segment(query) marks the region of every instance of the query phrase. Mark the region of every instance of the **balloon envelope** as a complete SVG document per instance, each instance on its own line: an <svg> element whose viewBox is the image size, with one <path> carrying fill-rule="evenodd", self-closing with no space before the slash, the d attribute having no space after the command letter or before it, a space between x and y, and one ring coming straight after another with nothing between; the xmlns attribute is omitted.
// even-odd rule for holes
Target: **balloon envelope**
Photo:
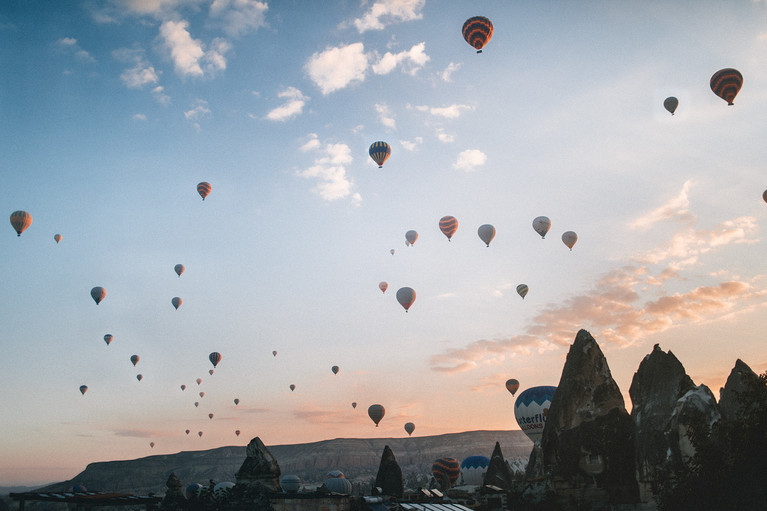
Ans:
<svg viewBox="0 0 767 511"><path fill-rule="evenodd" d="M110 334L106 334L104 337L104 340L107 345L108 345L112 342L113 338L114 337Z"/></svg>
<svg viewBox="0 0 767 511"><path fill-rule="evenodd" d="M171 301L173 306L177 310L183 302L181 298L179 297L173 297Z"/></svg>
<svg viewBox="0 0 767 511"><path fill-rule="evenodd" d="M521 284L516 287L516 289L517 293L524 299L527 294L528 294L529 288L526 284Z"/></svg>
<svg viewBox="0 0 767 511"><path fill-rule="evenodd" d="M137 366L135 365L139 362L140 358L139 356L134 354L130 358L131 363L132 361L133 366Z"/></svg>
<svg viewBox="0 0 767 511"><path fill-rule="evenodd" d="M296 387L295 384L292 384L289 386L291 391L294 391Z"/></svg>
<svg viewBox="0 0 767 511"><path fill-rule="evenodd" d="M375 424L377 428L379 423L385 415L385 410L383 406L379 404L372 404L368 409L368 414L371 419Z"/></svg>
<svg viewBox="0 0 767 511"><path fill-rule="evenodd" d="M712 91L718 96L727 101L728 105L732 106L735 97L738 93L743 83L743 76L738 70L730 68L726 68L715 73L710 80L710 86Z"/></svg>
<svg viewBox="0 0 767 511"><path fill-rule="evenodd" d="M411 288L407 287L403 287L398 290L396 294L397 300L400 304L405 310L407 312L414 302L416 298L416 292Z"/></svg>
<svg viewBox="0 0 767 511"><path fill-rule="evenodd" d="M409 245L413 245L416 241L418 238L418 233L414 230L408 230L405 235L406 241Z"/></svg>
<svg viewBox="0 0 767 511"><path fill-rule="evenodd" d="M456 218L452 216L445 216L440 219L439 223L439 227L443 234L450 240L457 230L458 226L458 222Z"/></svg>
<svg viewBox="0 0 767 511"><path fill-rule="evenodd" d="M490 242L493 240L496 234L496 230L493 225L487 224L482 224L478 229L478 234L481 240L489 247Z"/></svg>
<svg viewBox="0 0 767 511"><path fill-rule="evenodd" d="M460 465L457 459L446 457L435 460L432 466L432 473L436 480L439 481L443 479L447 479L450 486L453 486L457 480L460 474Z"/></svg>
<svg viewBox="0 0 767 511"><path fill-rule="evenodd" d="M235 398L234 400L234 404L237 405L238 405L240 401L239 398Z"/></svg>
<svg viewBox="0 0 767 511"><path fill-rule="evenodd" d="M539 216L534 219L532 224L535 231L544 239L547 232L548 232L551 226L551 222L549 218L545 216Z"/></svg>
<svg viewBox="0 0 767 511"><path fill-rule="evenodd" d="M383 281L379 283L379 288L382 292L383 294L388 288L388 283L384 281Z"/></svg>
<svg viewBox="0 0 767 511"><path fill-rule="evenodd" d="M391 148L388 143L382 141L378 141L371 144L369 150L369 154L372 159L379 165L379 168L382 168L383 163L388 159L391 153Z"/></svg>
<svg viewBox="0 0 767 511"><path fill-rule="evenodd" d="M155 445L155 444L154 442L150 442L150 446L152 449Z"/></svg>
<svg viewBox="0 0 767 511"><path fill-rule="evenodd" d="M186 388L186 385L182 384L180 387L183 392Z"/></svg>
<svg viewBox="0 0 767 511"><path fill-rule="evenodd" d="M88 389L89 388L85 385L81 385L79 388L80 391L83 396L87 391Z"/></svg>
<svg viewBox="0 0 767 511"><path fill-rule="evenodd" d="M339 370L339 366L335 365L334 364L331 369L334 374L338 374Z"/></svg>
<svg viewBox="0 0 767 511"><path fill-rule="evenodd" d="M215 416L214 415L213 413L209 413L208 415L210 420L211 419Z"/></svg>
<svg viewBox="0 0 767 511"><path fill-rule="evenodd" d="M197 186L197 190L203 201L205 200L205 199L211 191L212 190L212 186L207 182L200 182Z"/></svg>
<svg viewBox="0 0 767 511"><path fill-rule="evenodd" d="M177 274L180 277L183 272L184 272L185 268L183 264L177 264L174 266L174 270Z"/></svg>
<svg viewBox="0 0 767 511"><path fill-rule="evenodd" d="M673 115L678 106L678 100L677 98L672 96L665 99L663 104L665 109L668 111Z"/></svg>
<svg viewBox="0 0 767 511"><path fill-rule="evenodd" d="M31 225L32 221L32 216L25 211L18 210L20 211L14 211L10 216L10 222L15 231L17 232L17 236L19 236Z"/></svg>
<svg viewBox="0 0 767 511"><path fill-rule="evenodd" d="M489 19L483 16L475 16L465 21L462 28L462 34L466 42L476 49L477 53L481 53L482 49L492 37L493 31L493 24Z"/></svg>
<svg viewBox="0 0 767 511"><path fill-rule="evenodd" d="M62 238L61 234L55 234L54 236L54 240L58 243L60 242Z"/></svg>
<svg viewBox="0 0 767 511"><path fill-rule="evenodd" d="M218 352L213 352L209 354L209 359L215 368L222 359L222 355Z"/></svg>
<svg viewBox="0 0 767 511"><path fill-rule="evenodd" d="M97 305L104 299L106 295L106 290L102 287L93 287L90 293L93 299L96 303Z"/></svg>
<svg viewBox="0 0 767 511"><path fill-rule="evenodd" d="M578 238L576 233L572 231L568 231L562 234L562 240L563 242L571 251Z"/></svg>
<svg viewBox="0 0 767 511"><path fill-rule="evenodd" d="M235 430L236 437L237 436L239 436L241 432L240 430Z"/></svg>
<svg viewBox="0 0 767 511"><path fill-rule="evenodd" d="M138 374L136 377L138 381L141 381L143 379L143 375L142 374Z"/></svg>
<svg viewBox="0 0 767 511"><path fill-rule="evenodd" d="M276 357L277 353L276 349L275 351L272 351L273 356Z"/></svg>
<svg viewBox="0 0 767 511"><path fill-rule="evenodd" d="M352 407L355 408L357 407L357 403L356 402L352 402Z"/></svg>
<svg viewBox="0 0 767 511"><path fill-rule="evenodd" d="M196 382L198 385L201 384L202 380L201 378L198 378L197 377Z"/></svg>
<svg viewBox="0 0 767 511"><path fill-rule="evenodd" d="M461 462L460 467L464 485L479 486L483 485L484 477L487 471L490 461L488 457L480 455L474 455L466 458Z"/></svg>
<svg viewBox="0 0 767 511"><path fill-rule="evenodd" d="M410 422L409 422L404 425L405 432L406 431L407 432L409 436L411 436L415 428L415 427L414 423Z"/></svg>
<svg viewBox="0 0 767 511"><path fill-rule="evenodd" d="M527 389L520 394L515 401L514 410L516 420L522 431L534 442L540 442L546 419L556 387L552 386L539 386Z"/></svg>
<svg viewBox="0 0 767 511"><path fill-rule="evenodd" d="M519 386L520 385L518 380L513 378L508 380L507 380L505 384L506 389L513 395L511 396L515 395L516 391L518 390Z"/></svg>

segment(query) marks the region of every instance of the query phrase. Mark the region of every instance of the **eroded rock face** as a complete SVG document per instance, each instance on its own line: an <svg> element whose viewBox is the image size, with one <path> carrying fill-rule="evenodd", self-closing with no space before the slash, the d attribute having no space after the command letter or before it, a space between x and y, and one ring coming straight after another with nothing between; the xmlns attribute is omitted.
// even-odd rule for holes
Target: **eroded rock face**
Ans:
<svg viewBox="0 0 767 511"><path fill-rule="evenodd" d="M166 492L162 502L161 503L161 510L166 511L181 510L185 509L187 502L182 490L182 483L175 473L171 473L166 483Z"/></svg>
<svg viewBox="0 0 767 511"><path fill-rule="evenodd" d="M691 425L700 423L708 426L709 432L715 422L721 419L715 396L706 385L701 385L689 390L678 400L669 421L667 436L670 440L669 460L675 463L681 462L686 464L694 456L695 450L690 438L688 431Z"/></svg>
<svg viewBox="0 0 767 511"><path fill-rule="evenodd" d="M633 420L625 408L621 392L611 375L607 362L597 343L587 331L580 330L570 348L559 384L552 400L541 442L544 468L552 488L563 497L577 495L587 487L596 501L603 500L611 505L638 503L639 495L635 475L635 429Z"/></svg>
<svg viewBox="0 0 767 511"><path fill-rule="evenodd" d="M720 389L720 395L719 410L724 420L735 420L737 416L745 411L747 407L752 406L743 396L748 390L751 384L758 379L757 375L749 366L739 359L738 359L727 380L724 387Z"/></svg>
<svg viewBox="0 0 767 511"><path fill-rule="evenodd" d="M379 468L375 482L375 486L382 489L381 494L389 496L402 497L404 490L402 475L402 471L396 460L394 455L390 447L387 444L384 448Z"/></svg>
<svg viewBox="0 0 767 511"><path fill-rule="evenodd" d="M280 468L277 462L268 449L258 437L251 440L246 449L246 458L236 475L236 486L258 487L262 487L267 490L277 492L282 491L279 484L280 472Z"/></svg>
<svg viewBox="0 0 767 511"><path fill-rule="evenodd" d="M488 485L495 486L507 491L511 490L512 486L513 475L509 466L504 459L500 445L497 441L496 443L488 465L483 484Z"/></svg>
<svg viewBox="0 0 767 511"><path fill-rule="evenodd" d="M636 427L636 448L637 478L644 492L650 491L653 484L666 468L670 452L679 452L678 439L673 439L669 436L670 420L676 409L678 400L695 388L695 384L685 371L684 367L671 351L664 353L656 343L652 352L643 359L633 377L629 392L633 405L631 415Z"/></svg>

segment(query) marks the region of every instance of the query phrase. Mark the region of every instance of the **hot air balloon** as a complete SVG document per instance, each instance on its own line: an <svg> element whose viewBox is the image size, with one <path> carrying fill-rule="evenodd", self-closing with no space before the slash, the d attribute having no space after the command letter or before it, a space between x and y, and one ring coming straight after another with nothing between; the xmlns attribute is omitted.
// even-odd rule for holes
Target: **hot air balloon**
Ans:
<svg viewBox="0 0 767 511"><path fill-rule="evenodd" d="M183 272L184 272L185 268L183 264L177 264L174 266L174 270L177 274L180 277Z"/></svg>
<svg viewBox="0 0 767 511"><path fill-rule="evenodd" d="M368 409L368 414L371 419L375 424L377 428L379 423L385 415L385 410L383 406L379 404L372 404Z"/></svg>
<svg viewBox="0 0 767 511"><path fill-rule="evenodd" d="M186 388L186 385L184 384L183 383L180 387L183 392Z"/></svg>
<svg viewBox="0 0 767 511"><path fill-rule="evenodd" d="M291 391L294 391L296 387L295 384L292 384L289 386Z"/></svg>
<svg viewBox="0 0 767 511"><path fill-rule="evenodd" d="M54 237L54 239L57 244L61 241L62 237L61 234L55 234Z"/></svg>
<svg viewBox="0 0 767 511"><path fill-rule="evenodd" d="M93 299L96 303L97 305L104 299L106 295L106 290L102 287L93 287L90 292L91 295Z"/></svg>
<svg viewBox="0 0 767 511"><path fill-rule="evenodd" d="M478 234L481 240L486 243L486 246L489 247L490 242L495 238L496 230L493 225L487 224L482 224L478 229Z"/></svg>
<svg viewBox="0 0 767 511"><path fill-rule="evenodd" d="M339 366L335 365L334 364L331 369L334 374L338 374L339 370Z"/></svg>
<svg viewBox="0 0 767 511"><path fill-rule="evenodd" d="M516 289L517 293L524 299L527 294L528 294L529 288L526 284L521 284L516 287Z"/></svg>
<svg viewBox="0 0 767 511"><path fill-rule="evenodd" d="M508 380L507 380L505 384L506 389L514 396L520 385L518 380L513 378Z"/></svg>
<svg viewBox="0 0 767 511"><path fill-rule="evenodd" d="M406 431L410 437L411 435L412 437L413 430L414 432L415 427L414 423L410 422L409 422L404 425L405 432Z"/></svg>
<svg viewBox="0 0 767 511"><path fill-rule="evenodd" d="M205 395L205 393L206 392L203 391L199 392L200 399L201 397L202 399Z"/></svg>
<svg viewBox="0 0 767 511"><path fill-rule="evenodd" d="M443 457L435 460L432 466L432 474L438 482L447 483L447 487L452 487L457 480L460 474L460 464L456 458Z"/></svg>
<svg viewBox="0 0 767 511"><path fill-rule="evenodd" d="M197 384L200 385L202 381L202 379L201 378L197 378L196 381Z"/></svg>
<svg viewBox="0 0 767 511"><path fill-rule="evenodd" d="M379 168L382 168L383 163L388 159L391 153L391 148L388 143L381 141L377 141L372 144L369 149L369 154L372 159L379 165Z"/></svg>
<svg viewBox="0 0 767 511"><path fill-rule="evenodd" d="M108 345L112 342L113 338L113 335L109 334L105 334L104 336L104 340L107 345Z"/></svg>
<svg viewBox="0 0 767 511"><path fill-rule="evenodd" d="M199 431L198 434L199 437L202 437L203 436L203 432L201 431Z"/></svg>
<svg viewBox="0 0 767 511"><path fill-rule="evenodd" d="M83 396L87 391L88 389L89 388L85 385L81 385L79 388L80 391Z"/></svg>
<svg viewBox="0 0 767 511"><path fill-rule="evenodd" d="M762 197L765 202L767 202L767 191L766 189L763 193Z"/></svg>
<svg viewBox="0 0 767 511"><path fill-rule="evenodd" d="M462 33L465 41L477 50L477 53L481 53L483 48L491 38L493 33L493 24L488 18L481 16L475 16L465 21L462 28Z"/></svg>
<svg viewBox="0 0 767 511"><path fill-rule="evenodd" d="M439 223L439 227L443 234L450 240L457 230L458 226L458 222L456 218L452 216L445 216L440 219Z"/></svg>
<svg viewBox="0 0 767 511"><path fill-rule="evenodd" d="M578 238L576 233L572 231L568 231L562 234L562 241L571 251Z"/></svg>
<svg viewBox="0 0 767 511"><path fill-rule="evenodd" d="M235 398L234 400L234 404L237 405L238 405L240 401L239 398Z"/></svg>
<svg viewBox="0 0 767 511"><path fill-rule="evenodd" d="M390 251L391 255L395 255L395 251L396 253L395 249L390 249Z"/></svg>
<svg viewBox="0 0 767 511"><path fill-rule="evenodd" d="M152 449L155 445L155 444L154 442L150 442L150 446Z"/></svg>
<svg viewBox="0 0 767 511"><path fill-rule="evenodd" d="M143 375L138 373L136 377L139 382L143 379Z"/></svg>
<svg viewBox="0 0 767 511"><path fill-rule="evenodd" d="M31 225L32 221L32 216L25 211L18 210L20 211L14 211L10 216L10 222L15 231L17 232L17 236L19 236Z"/></svg>
<svg viewBox="0 0 767 511"><path fill-rule="evenodd" d="M418 233L414 230L410 230L405 233L406 242L409 246L413 245L418 238Z"/></svg>
<svg viewBox="0 0 767 511"><path fill-rule="evenodd" d="M208 415L211 420L213 419L214 415L213 413L209 413Z"/></svg>
<svg viewBox="0 0 767 511"><path fill-rule="evenodd" d="M172 304L176 310L178 309L183 302L181 298L179 297L173 297L171 301Z"/></svg>
<svg viewBox="0 0 767 511"><path fill-rule="evenodd" d="M416 297L416 292L412 288L408 287L403 287L398 290L396 294L397 300L400 304L405 310L407 312L414 302Z"/></svg>
<svg viewBox="0 0 767 511"><path fill-rule="evenodd" d="M515 402L514 411L517 422L523 432L534 442L540 443L548 412L556 387L552 386L539 386L530 388L522 392Z"/></svg>
<svg viewBox="0 0 767 511"><path fill-rule="evenodd" d="M240 430L235 430L236 437L237 436L239 436L241 432Z"/></svg>
<svg viewBox="0 0 767 511"><path fill-rule="evenodd" d="M187 429L185 431L186 435L189 435L190 431L191 430Z"/></svg>
<svg viewBox="0 0 767 511"><path fill-rule="evenodd" d="M272 351L273 356L276 357L277 353L276 349L275 351Z"/></svg>
<svg viewBox="0 0 767 511"><path fill-rule="evenodd" d="M678 106L678 100L677 98L672 96L665 99L663 104L665 109L671 113L673 115Z"/></svg>
<svg viewBox="0 0 767 511"><path fill-rule="evenodd" d="M211 191L212 187L209 182L200 182L197 186L197 190L203 201L204 201L207 196Z"/></svg>
<svg viewBox="0 0 767 511"><path fill-rule="evenodd" d="M136 366L140 359L140 357L139 356L134 354L130 358L131 363L132 361L133 366Z"/></svg>
<svg viewBox="0 0 767 511"><path fill-rule="evenodd" d="M209 359L215 368L220 361L221 361L222 357L220 353L217 352L213 352L209 354Z"/></svg>
<svg viewBox="0 0 767 511"><path fill-rule="evenodd" d="M356 409L357 405L357 403L356 402L352 402L352 407Z"/></svg>
<svg viewBox="0 0 767 511"><path fill-rule="evenodd" d="M194 405L196 407L200 406L199 405L199 402L195 402Z"/></svg>
<svg viewBox="0 0 767 511"><path fill-rule="evenodd" d="M211 369L208 371L210 375L213 375L214 374L214 370L212 369Z"/></svg>
<svg viewBox="0 0 767 511"><path fill-rule="evenodd" d="M535 231L544 239L547 232L548 232L551 226L551 222L549 218L545 216L539 216L534 219L532 224Z"/></svg>
<svg viewBox="0 0 767 511"><path fill-rule="evenodd" d="M388 288L388 283L384 281L380 282L378 287L382 292L383 294Z"/></svg>
<svg viewBox="0 0 767 511"><path fill-rule="evenodd" d="M482 486L490 461L488 457L480 455L474 455L466 458L460 463L460 468L463 484L473 486Z"/></svg>
<svg viewBox="0 0 767 511"><path fill-rule="evenodd" d="M711 77L710 84L711 90L718 96L727 102L731 106L743 83L743 78L740 72L735 69L727 68L717 72Z"/></svg>

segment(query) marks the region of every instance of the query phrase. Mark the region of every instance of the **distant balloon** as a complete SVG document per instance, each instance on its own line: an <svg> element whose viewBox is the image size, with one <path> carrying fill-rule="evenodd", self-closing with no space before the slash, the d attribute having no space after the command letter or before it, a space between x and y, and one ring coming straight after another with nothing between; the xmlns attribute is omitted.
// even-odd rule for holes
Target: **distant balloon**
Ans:
<svg viewBox="0 0 767 511"><path fill-rule="evenodd" d="M113 338L113 335L109 334L105 334L104 336L104 340L107 345L108 345L112 342Z"/></svg>
<svg viewBox="0 0 767 511"><path fill-rule="evenodd" d="M414 230L408 230L405 235L406 241L409 246L414 244L418 238L418 233Z"/></svg>
<svg viewBox="0 0 767 511"><path fill-rule="evenodd" d="M214 374L214 370L212 369L211 369L208 371L210 375L213 375Z"/></svg>
<svg viewBox="0 0 767 511"><path fill-rule="evenodd" d="M715 94L724 100L731 106L743 83L743 77L740 72L735 69L730 68L726 68L715 73L710 80L710 87Z"/></svg>
<svg viewBox="0 0 767 511"><path fill-rule="evenodd" d="M292 384L289 386L291 391L294 391L296 387L295 384Z"/></svg>
<svg viewBox="0 0 767 511"><path fill-rule="evenodd" d="M89 388L85 385L81 385L79 388L80 391L83 396L87 391L88 389Z"/></svg>
<svg viewBox="0 0 767 511"><path fill-rule="evenodd" d="M196 407L200 406L199 405L199 402L195 402L194 405Z"/></svg>
<svg viewBox="0 0 767 511"><path fill-rule="evenodd" d="M203 432L201 431L199 431L198 434L199 437L202 437L203 436Z"/></svg>
<svg viewBox="0 0 767 511"><path fill-rule="evenodd" d="M389 157L391 153L391 148L388 143L381 141L377 141L372 144L369 149L369 154L372 159L379 165L379 168L382 168L383 164Z"/></svg>
<svg viewBox="0 0 767 511"><path fill-rule="evenodd" d="M25 211L18 210L20 211L14 211L10 216L10 222L15 231L17 232L17 236L19 236L31 225L32 221L32 216Z"/></svg>
<svg viewBox="0 0 767 511"><path fill-rule="evenodd" d="M378 288L383 292L381 293L385 293L388 288L388 283L384 281L383 281L381 283L380 281Z"/></svg>
<svg viewBox="0 0 767 511"><path fill-rule="evenodd" d="M456 458L443 457L435 460L432 466L432 474L435 478L438 481L446 479L451 487L455 484L460 474L460 464Z"/></svg>
<svg viewBox="0 0 767 511"><path fill-rule="evenodd" d="M96 303L97 305L104 299L106 295L106 290L102 287L93 287L90 292L91 295L93 299Z"/></svg>
<svg viewBox="0 0 767 511"><path fill-rule="evenodd" d="M173 297L171 301L172 304L176 310L180 307L183 302L181 298L179 297Z"/></svg>
<svg viewBox="0 0 767 511"><path fill-rule="evenodd" d="M240 430L235 430L236 437L237 436L239 436L241 432Z"/></svg>
<svg viewBox="0 0 767 511"><path fill-rule="evenodd" d="M277 353L276 349L275 351L272 351L273 356L276 357Z"/></svg>
<svg viewBox="0 0 767 511"><path fill-rule="evenodd" d="M213 413L209 413L208 415L211 420L213 419L214 415Z"/></svg>
<svg viewBox="0 0 767 511"><path fill-rule="evenodd" d="M415 427L414 423L410 422L409 422L404 425L405 432L406 431L410 437L411 435L412 437L413 430L414 432Z"/></svg>
<svg viewBox="0 0 767 511"><path fill-rule="evenodd" d="M212 190L212 186L207 182L200 182L197 186L197 190L203 201L205 200L205 199L211 191Z"/></svg>
<svg viewBox="0 0 767 511"><path fill-rule="evenodd" d="M152 449L155 445L155 444L154 442L150 442L150 446Z"/></svg>
<svg viewBox="0 0 767 511"><path fill-rule="evenodd" d="M457 230L458 226L458 222L456 218L452 216L445 216L440 219L439 223L439 227L443 234L450 240Z"/></svg>
<svg viewBox="0 0 767 511"><path fill-rule="evenodd" d="M197 384L200 385L202 381L202 379L201 378L197 378L196 381Z"/></svg>
<svg viewBox="0 0 767 511"><path fill-rule="evenodd" d="M765 202L767 202L767 191L766 189L763 193L762 197Z"/></svg>
<svg viewBox="0 0 767 511"><path fill-rule="evenodd" d="M518 380L513 378L508 380L507 379L505 386L508 391L514 396L520 385Z"/></svg>
<svg viewBox="0 0 767 511"><path fill-rule="evenodd" d="M665 99L663 104L665 109L671 113L673 115L678 106L678 100L677 98L672 96Z"/></svg>
<svg viewBox="0 0 767 511"><path fill-rule="evenodd" d="M489 247L490 242L494 239L496 232L495 227L489 224L482 224L478 229L478 234L481 240L486 243L486 246Z"/></svg>
<svg viewBox="0 0 767 511"><path fill-rule="evenodd" d="M181 274L185 271L185 266L182 264L177 264L174 266L174 270L180 278Z"/></svg>
<svg viewBox="0 0 767 511"><path fill-rule="evenodd" d="M186 388L186 385L182 384L180 387L183 392Z"/></svg>
<svg viewBox="0 0 767 511"><path fill-rule="evenodd" d="M54 239L57 244L61 241L62 237L61 234L55 234L54 237Z"/></svg>
<svg viewBox="0 0 767 511"><path fill-rule="evenodd" d="M136 366L140 359L140 357L139 356L134 354L130 358L131 363L132 361L133 366Z"/></svg>
<svg viewBox="0 0 767 511"><path fill-rule="evenodd" d="M383 406L379 404L372 404L368 409L368 414L371 419L375 424L377 428L379 423L385 415L385 410Z"/></svg>
<svg viewBox="0 0 767 511"><path fill-rule="evenodd" d="M412 288L408 287L404 287L397 290L396 296L397 300L400 304L405 310L407 312L414 302L416 298L416 292Z"/></svg>
<svg viewBox="0 0 767 511"><path fill-rule="evenodd" d="M551 226L551 222L549 218L545 216L539 216L534 219L532 224L535 231L544 239L547 232L548 232Z"/></svg>
<svg viewBox="0 0 767 511"><path fill-rule="evenodd" d="M477 53L481 53L483 48L491 38L493 33L493 24L488 18L481 16L475 16L465 21L462 28L462 34L466 42L476 49Z"/></svg>
<svg viewBox="0 0 767 511"><path fill-rule="evenodd" d="M188 429L186 429L185 432L188 436L190 432L190 430Z"/></svg>
<svg viewBox="0 0 767 511"><path fill-rule="evenodd" d="M356 409L357 405L357 403L356 402L352 402L352 407Z"/></svg>
<svg viewBox="0 0 767 511"><path fill-rule="evenodd" d="M390 249L391 256L392 255L394 255L396 251L394 250L396 249Z"/></svg>
<svg viewBox="0 0 767 511"><path fill-rule="evenodd" d="M578 239L578 237L576 233L572 231L568 231L562 234L562 239L563 243L571 250Z"/></svg>
<svg viewBox="0 0 767 511"><path fill-rule="evenodd" d="M339 370L339 366L335 365L334 364L331 369L334 374L338 374Z"/></svg>
<svg viewBox="0 0 767 511"><path fill-rule="evenodd" d="M235 398L234 400L234 404L237 405L238 405L240 401L239 398Z"/></svg>
<svg viewBox="0 0 767 511"><path fill-rule="evenodd" d="M136 377L138 381L141 381L143 379L143 375L138 373Z"/></svg>
<svg viewBox="0 0 767 511"><path fill-rule="evenodd" d="M517 293L524 299L527 294L528 294L529 288L526 284L521 284L516 287L516 289Z"/></svg>
<svg viewBox="0 0 767 511"><path fill-rule="evenodd" d="M552 386L539 386L530 388L522 392L515 402L514 411L517 422L523 432L534 442L540 442L546 419L556 387Z"/></svg>
<svg viewBox="0 0 767 511"><path fill-rule="evenodd" d="M200 399L201 397L202 399L205 395L205 393L206 392L203 391L199 392Z"/></svg>
<svg viewBox="0 0 767 511"><path fill-rule="evenodd" d="M209 354L209 359L215 368L219 362L220 364L220 362L222 358L221 354L218 352L213 352Z"/></svg>

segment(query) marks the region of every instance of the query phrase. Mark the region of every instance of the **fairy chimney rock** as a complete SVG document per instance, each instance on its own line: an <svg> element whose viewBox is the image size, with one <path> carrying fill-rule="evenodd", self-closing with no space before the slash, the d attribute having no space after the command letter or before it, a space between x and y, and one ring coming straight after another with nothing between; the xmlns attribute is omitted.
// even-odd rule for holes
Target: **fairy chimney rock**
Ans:
<svg viewBox="0 0 767 511"><path fill-rule="evenodd" d="M251 440L246 449L246 458L236 475L236 484L244 486L259 486L271 491L280 492L281 488L279 484L280 472L279 464L258 436Z"/></svg>

